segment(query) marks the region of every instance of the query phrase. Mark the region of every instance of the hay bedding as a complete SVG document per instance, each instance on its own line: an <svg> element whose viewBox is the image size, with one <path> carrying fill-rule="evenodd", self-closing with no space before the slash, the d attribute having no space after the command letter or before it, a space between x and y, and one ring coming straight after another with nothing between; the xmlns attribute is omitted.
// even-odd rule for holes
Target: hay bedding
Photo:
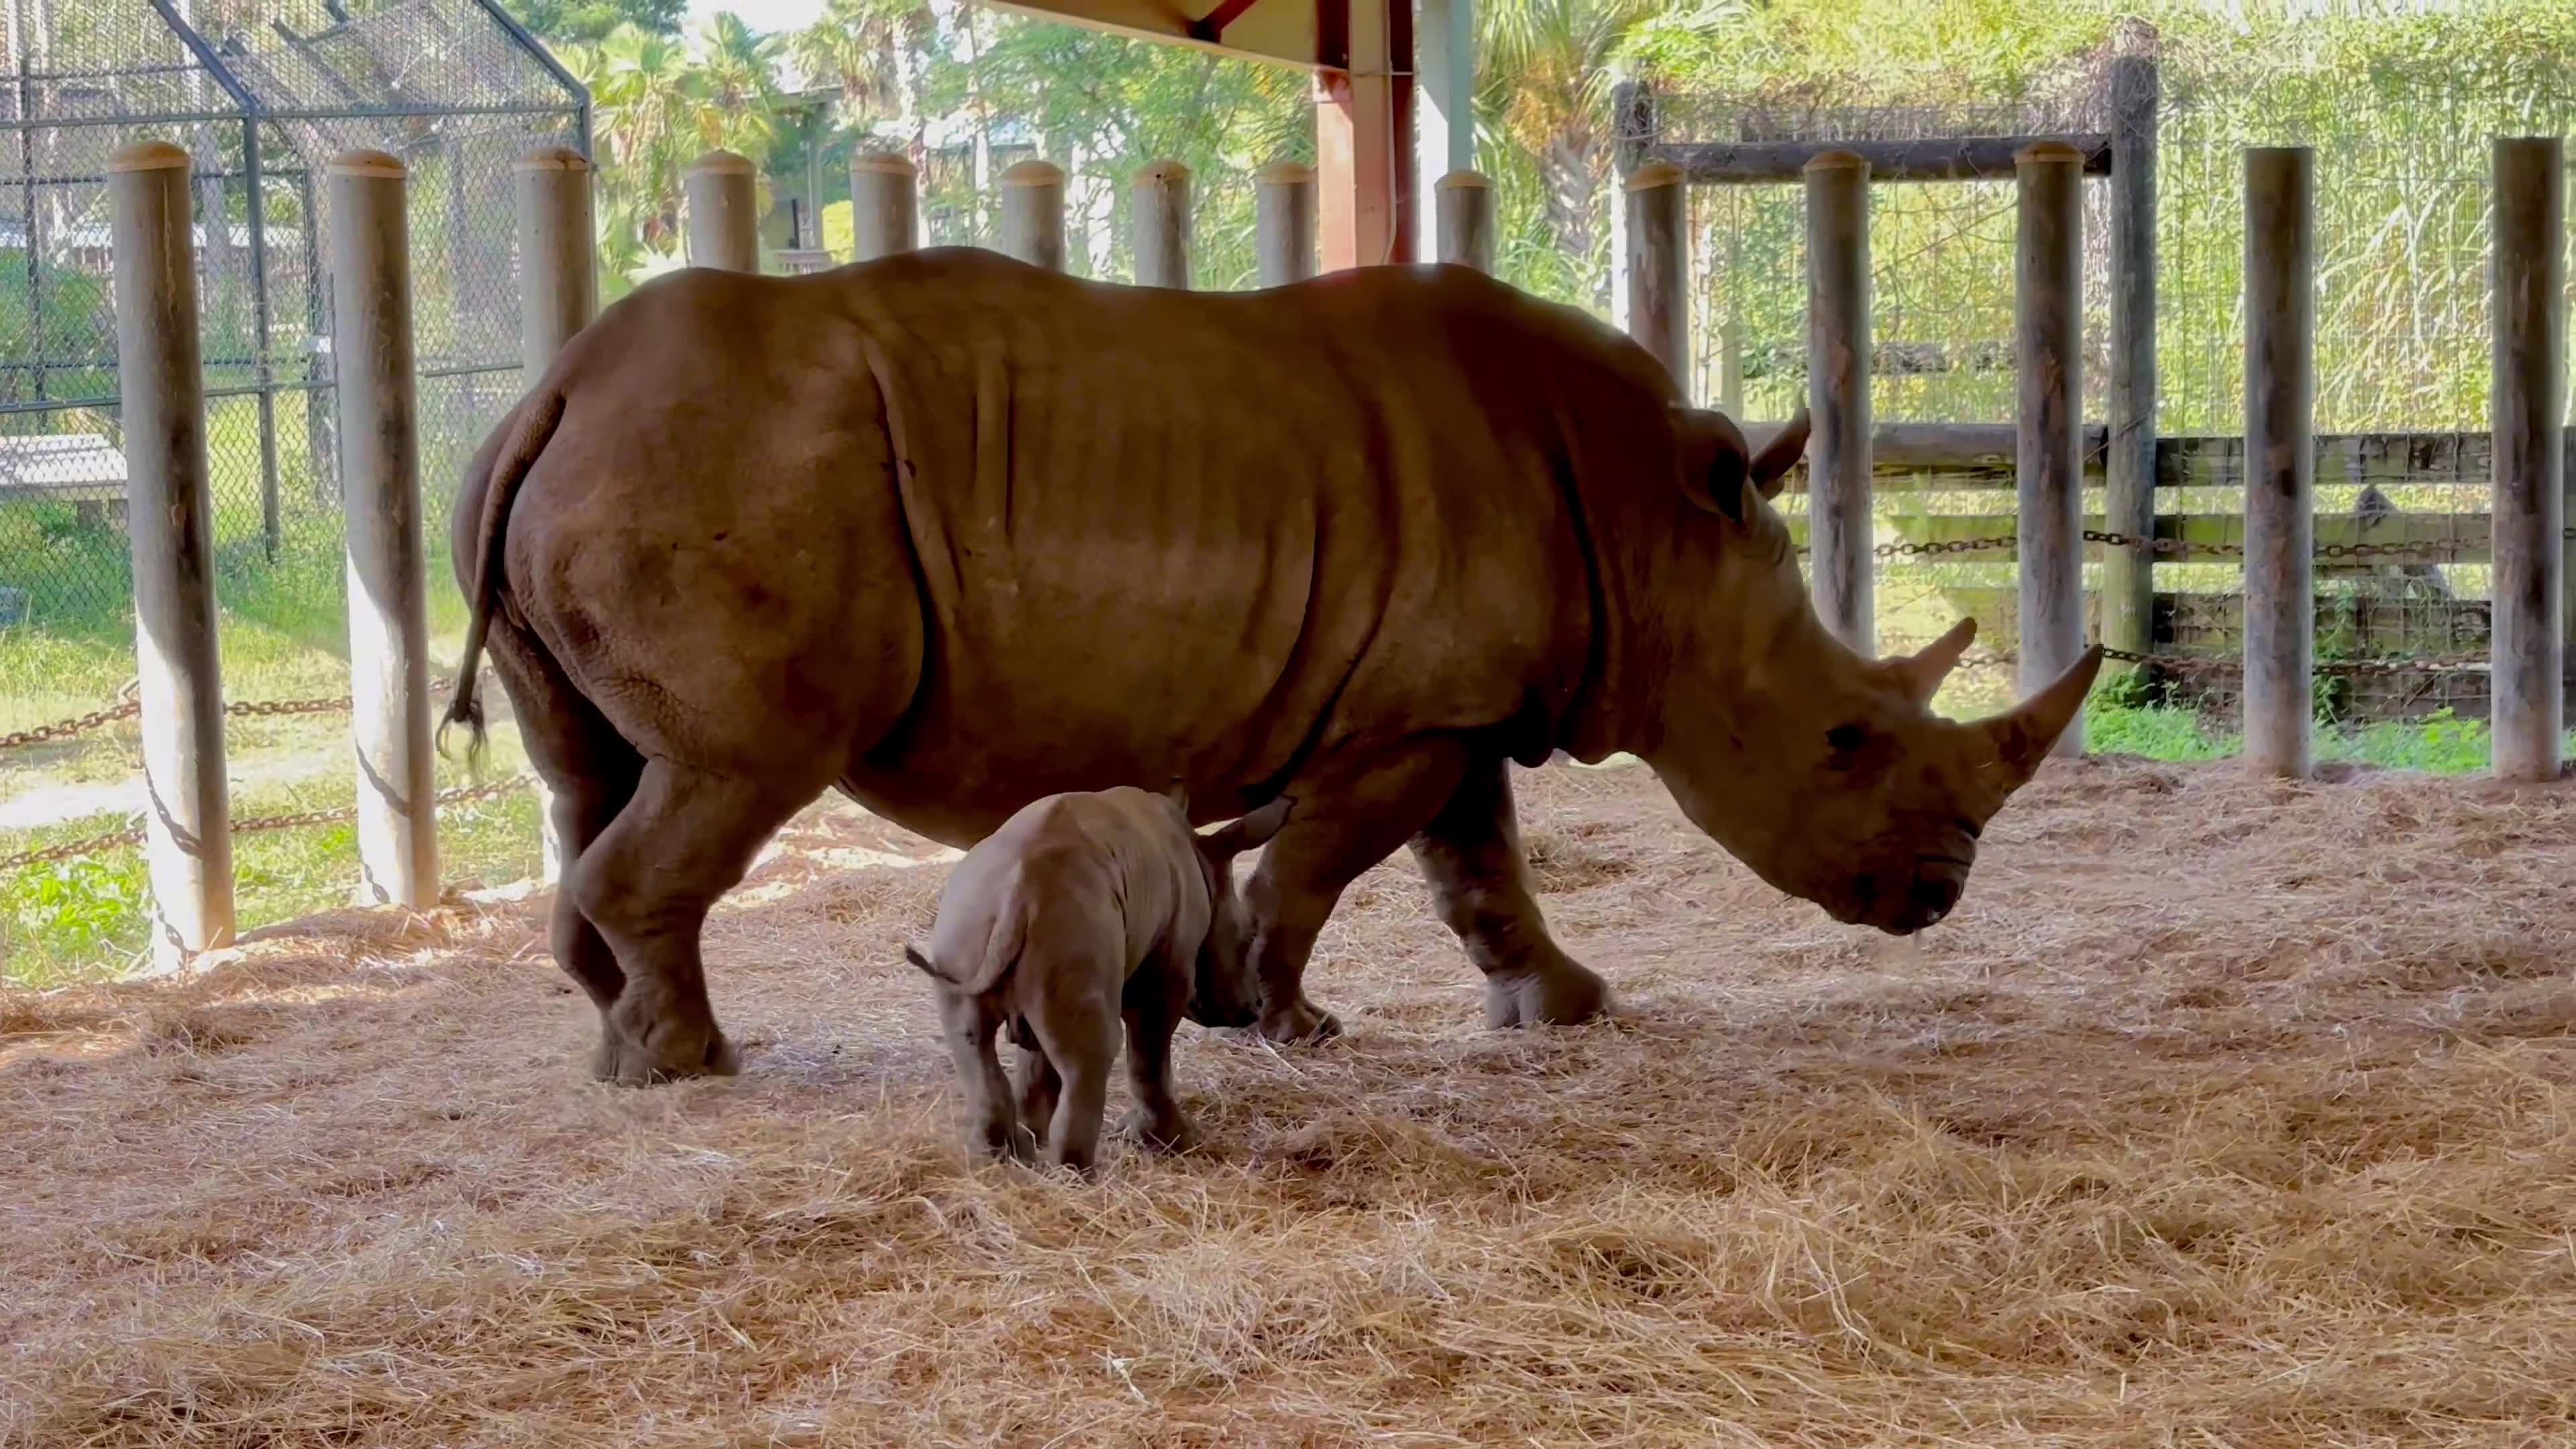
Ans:
<svg viewBox="0 0 2576 1449"><path fill-rule="evenodd" d="M1357 884L1320 948L1315 982L1352 1030L1336 1047L1290 1052L1184 1031L1182 1083L1214 1150L1174 1162L1115 1147L1088 1188L962 1165L928 993L892 949L927 921L941 872L929 848L845 808L808 813L711 935L717 1004L750 1060L740 1080L633 1094L576 1080L592 1017L547 964L534 902L463 904L423 921L357 912L273 935L186 981L0 999L0 1441L21 1445L1517 1444L2565 1444L2576 1441L2575 794L2390 777L2295 789L2204 768L2061 766L1998 821L1965 908L1914 956L1780 899L1685 828L1643 770L1524 776L1525 820L1553 922L1624 991L1628 1019L1582 1030L1488 1035L1468 968L1401 859Z"/></svg>

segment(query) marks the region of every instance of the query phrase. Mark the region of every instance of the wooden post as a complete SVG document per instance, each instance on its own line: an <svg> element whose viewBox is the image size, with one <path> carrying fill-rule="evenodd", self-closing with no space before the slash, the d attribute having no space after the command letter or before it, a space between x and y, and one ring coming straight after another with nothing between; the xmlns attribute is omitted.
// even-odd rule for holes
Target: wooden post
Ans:
<svg viewBox="0 0 2576 1449"><path fill-rule="evenodd" d="M597 313L597 287L591 165L577 150L551 146L527 154L516 165L522 328L523 388L533 388L550 367L555 356ZM552 790L540 781L538 788L541 843L540 881L549 886L559 885L567 865Z"/></svg>
<svg viewBox="0 0 2576 1449"><path fill-rule="evenodd" d="M1612 86L1613 123L1615 127L1613 161L1623 194L1609 205L1610 320L1613 326L1635 336L1630 309L1634 290L1630 220L1632 209L1624 200L1625 187L1645 161L1645 151L1660 139L1660 105L1654 92L1642 82L1621 79Z"/></svg>
<svg viewBox="0 0 2576 1449"><path fill-rule="evenodd" d="M2313 373L2314 286L2313 151L2306 147L2250 148L2244 152L2245 257L2244 261L2246 482L2243 718L2246 762L2254 769L2303 778L2313 767L2314 506Z"/></svg>
<svg viewBox="0 0 2576 1449"><path fill-rule="evenodd" d="M550 146L527 154L516 164L524 385L534 387L563 345L588 324L596 312L597 299L591 165L577 150Z"/></svg>
<svg viewBox="0 0 2576 1449"><path fill-rule="evenodd" d="M852 220L855 261L867 261L916 249L917 228L916 170L910 160L897 151L869 150L854 153L851 163Z"/></svg>
<svg viewBox="0 0 2576 1449"><path fill-rule="evenodd" d="M1457 170L1443 176L1435 183L1436 237L1436 261L1463 265L1490 275L1494 267L1493 194L1489 180L1473 170Z"/></svg>
<svg viewBox="0 0 2576 1449"><path fill-rule="evenodd" d="M2082 480L2076 407L2081 395L2081 190L2083 152L2064 142L2040 142L2023 149L2016 159L2018 202L2016 258L2016 341L2019 389L2017 429L2020 686L2024 698L2055 681L2085 650L2082 592ZM2054 753L2065 756L2084 752L2081 715L2061 737Z"/></svg>
<svg viewBox="0 0 2576 1449"><path fill-rule="evenodd" d="M1315 275L1315 179L1312 169L1297 162L1276 162L1256 174L1256 248L1259 286L1267 288L1303 281Z"/></svg>
<svg viewBox="0 0 2576 1449"><path fill-rule="evenodd" d="M146 141L122 148L108 162L122 424L129 489L128 530L133 562L144 773L147 790L146 845L153 903L152 946L156 967L173 968L195 953L231 943L235 929L232 854L219 647L210 536L212 527L188 155L168 142Z"/></svg>
<svg viewBox="0 0 2576 1449"><path fill-rule="evenodd" d="M422 910L436 905L440 892L428 682L428 653L404 167L382 151L354 151L336 158L327 167L340 463L346 525L350 649L362 899Z"/></svg>
<svg viewBox="0 0 2576 1449"><path fill-rule="evenodd" d="M1181 162L1165 160L1150 164L1138 172L1133 183L1133 273L1137 286L1188 289L1191 282L1189 256L1191 229L1190 171Z"/></svg>
<svg viewBox="0 0 2576 1449"><path fill-rule="evenodd" d="M2110 441L2105 467L2105 529L2135 538L2153 536L2157 430L2156 311L2156 174L2160 97L2160 79L2154 26L2132 17L2116 27L2110 81L2111 126L2108 428ZM2146 549L2109 548L2102 559L2101 638L2108 647L2144 654L2151 651L2155 555Z"/></svg>
<svg viewBox="0 0 2576 1449"><path fill-rule="evenodd" d="M2565 362L2565 164L2561 137L2497 138L2493 143L2493 358L2492 651L2493 774L2504 780L2552 780L2560 776L2565 684L2564 472L2563 445Z"/></svg>
<svg viewBox="0 0 2576 1449"><path fill-rule="evenodd" d="M1001 174L1001 250L1008 256L1059 273L1065 268L1065 175L1061 168L1043 160L1031 159L1014 163Z"/></svg>
<svg viewBox="0 0 2576 1449"><path fill-rule="evenodd" d="M1629 333L1667 366L1686 398L1691 390L1688 368L1688 262L1685 231L1686 189L1680 169L1665 162L1643 164L1629 176L1626 185Z"/></svg>
<svg viewBox="0 0 2576 1449"><path fill-rule="evenodd" d="M687 225L686 237L690 262L697 266L740 272L758 272L756 176L750 161L730 151L716 150L702 154L687 168L683 178Z"/></svg>
<svg viewBox="0 0 2576 1449"><path fill-rule="evenodd" d="M1415 213L1418 218L1437 217L1439 207L1438 179L1475 168L1474 84L1475 80L1474 16L1475 0L1419 0L1416 22L1413 93L1415 149L1412 168L1416 181Z"/></svg>
<svg viewBox="0 0 2576 1449"><path fill-rule="evenodd" d="M1809 406L1813 421L1808 496L1812 591L1819 617L1831 633L1865 657L1875 657L1872 473L1872 357L1869 240L1869 171L1865 161L1849 152L1827 152L1810 163L1805 172L1808 297Z"/></svg>

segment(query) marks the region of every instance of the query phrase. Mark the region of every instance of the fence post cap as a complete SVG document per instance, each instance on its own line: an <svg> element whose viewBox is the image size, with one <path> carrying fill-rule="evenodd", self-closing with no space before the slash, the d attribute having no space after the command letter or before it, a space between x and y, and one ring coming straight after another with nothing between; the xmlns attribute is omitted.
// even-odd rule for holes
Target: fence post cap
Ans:
<svg viewBox="0 0 2576 1449"><path fill-rule="evenodd" d="M1148 163L1135 174L1134 181L1137 186L1167 182L1187 182L1191 176L1189 168L1180 161L1167 159Z"/></svg>
<svg viewBox="0 0 2576 1449"><path fill-rule="evenodd" d="M1277 185L1291 185L1308 183L1313 179L1314 173L1311 167L1297 161L1278 161L1260 168L1254 175L1258 182Z"/></svg>
<svg viewBox="0 0 2576 1449"><path fill-rule="evenodd" d="M687 168L688 172L704 174L751 174L755 169L747 158L728 150L716 149L701 154Z"/></svg>
<svg viewBox="0 0 2576 1449"><path fill-rule="evenodd" d="M903 153L882 149L870 149L852 153L851 167L852 173L867 172L912 176L916 170L913 164Z"/></svg>
<svg viewBox="0 0 2576 1449"><path fill-rule="evenodd" d="M399 179L408 174L402 162L387 152L362 148L344 152L332 158L326 167L326 174L334 176L355 176Z"/></svg>
<svg viewBox="0 0 2576 1449"><path fill-rule="evenodd" d="M1042 159L1030 158L1012 164L1001 173L1000 182L1006 186L1040 186L1062 184L1066 175L1061 167Z"/></svg>
<svg viewBox="0 0 2576 1449"><path fill-rule="evenodd" d="M1683 169L1672 162L1656 161L1639 166L1630 174L1624 186L1627 191L1636 192L1681 184L1686 178Z"/></svg>
<svg viewBox="0 0 2576 1449"><path fill-rule="evenodd" d="M2044 139L2032 143L2015 152L2015 165L2041 163L2056 163L2081 162L2085 155L2080 148L2064 140Z"/></svg>
<svg viewBox="0 0 2576 1449"><path fill-rule="evenodd" d="M1859 169L1865 173L1869 168L1866 158L1855 152L1847 150L1828 150L1815 155L1805 164L1804 171L1811 172Z"/></svg>
<svg viewBox="0 0 2576 1449"><path fill-rule="evenodd" d="M577 150L564 146L550 146L531 151L518 158L514 168L519 171L588 171L592 163Z"/></svg>
<svg viewBox="0 0 2576 1449"><path fill-rule="evenodd" d="M1485 175L1472 169L1461 169L1452 171L1440 177L1435 183L1435 190L1478 189L1489 189L1492 183Z"/></svg>
<svg viewBox="0 0 2576 1449"><path fill-rule="evenodd" d="M112 173L184 168L189 164L188 154L183 148L167 140L154 139L135 142L117 150L107 163L107 170Z"/></svg>

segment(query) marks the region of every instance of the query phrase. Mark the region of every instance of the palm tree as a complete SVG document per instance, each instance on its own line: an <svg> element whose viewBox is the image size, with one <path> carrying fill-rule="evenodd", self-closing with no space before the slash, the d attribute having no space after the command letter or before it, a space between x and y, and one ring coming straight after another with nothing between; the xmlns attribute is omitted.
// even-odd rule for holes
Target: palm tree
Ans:
<svg viewBox="0 0 2576 1449"><path fill-rule="evenodd" d="M1613 166L1617 136L1611 102L1614 66L1641 25L1669 8L1663 0L1490 0L1477 8L1478 104L1489 137L1508 160L1521 157L1537 171L1543 222L1559 253L1572 258L1591 257L1601 215L1600 194Z"/></svg>
<svg viewBox="0 0 2576 1449"><path fill-rule="evenodd" d="M820 18L787 41L787 52L812 82L828 84L840 90L845 122L860 128L914 111L911 54L930 34L933 16L923 0L827 0Z"/></svg>

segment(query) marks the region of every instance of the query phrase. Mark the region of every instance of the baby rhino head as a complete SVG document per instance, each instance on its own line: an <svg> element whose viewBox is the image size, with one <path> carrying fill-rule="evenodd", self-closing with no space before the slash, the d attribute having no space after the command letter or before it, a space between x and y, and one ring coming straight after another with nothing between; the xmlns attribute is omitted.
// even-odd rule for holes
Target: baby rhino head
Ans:
<svg viewBox="0 0 2576 1449"><path fill-rule="evenodd" d="M1268 842L1285 822L1294 802L1285 795L1226 825L1204 833L1190 833L1187 800L1177 784L1166 794L1192 843L1210 898L1209 924L1194 969L1188 1018L1209 1027L1246 1027L1256 1022L1261 998L1259 981L1251 959L1252 927L1249 908L1235 885L1232 864L1238 855Z"/></svg>

